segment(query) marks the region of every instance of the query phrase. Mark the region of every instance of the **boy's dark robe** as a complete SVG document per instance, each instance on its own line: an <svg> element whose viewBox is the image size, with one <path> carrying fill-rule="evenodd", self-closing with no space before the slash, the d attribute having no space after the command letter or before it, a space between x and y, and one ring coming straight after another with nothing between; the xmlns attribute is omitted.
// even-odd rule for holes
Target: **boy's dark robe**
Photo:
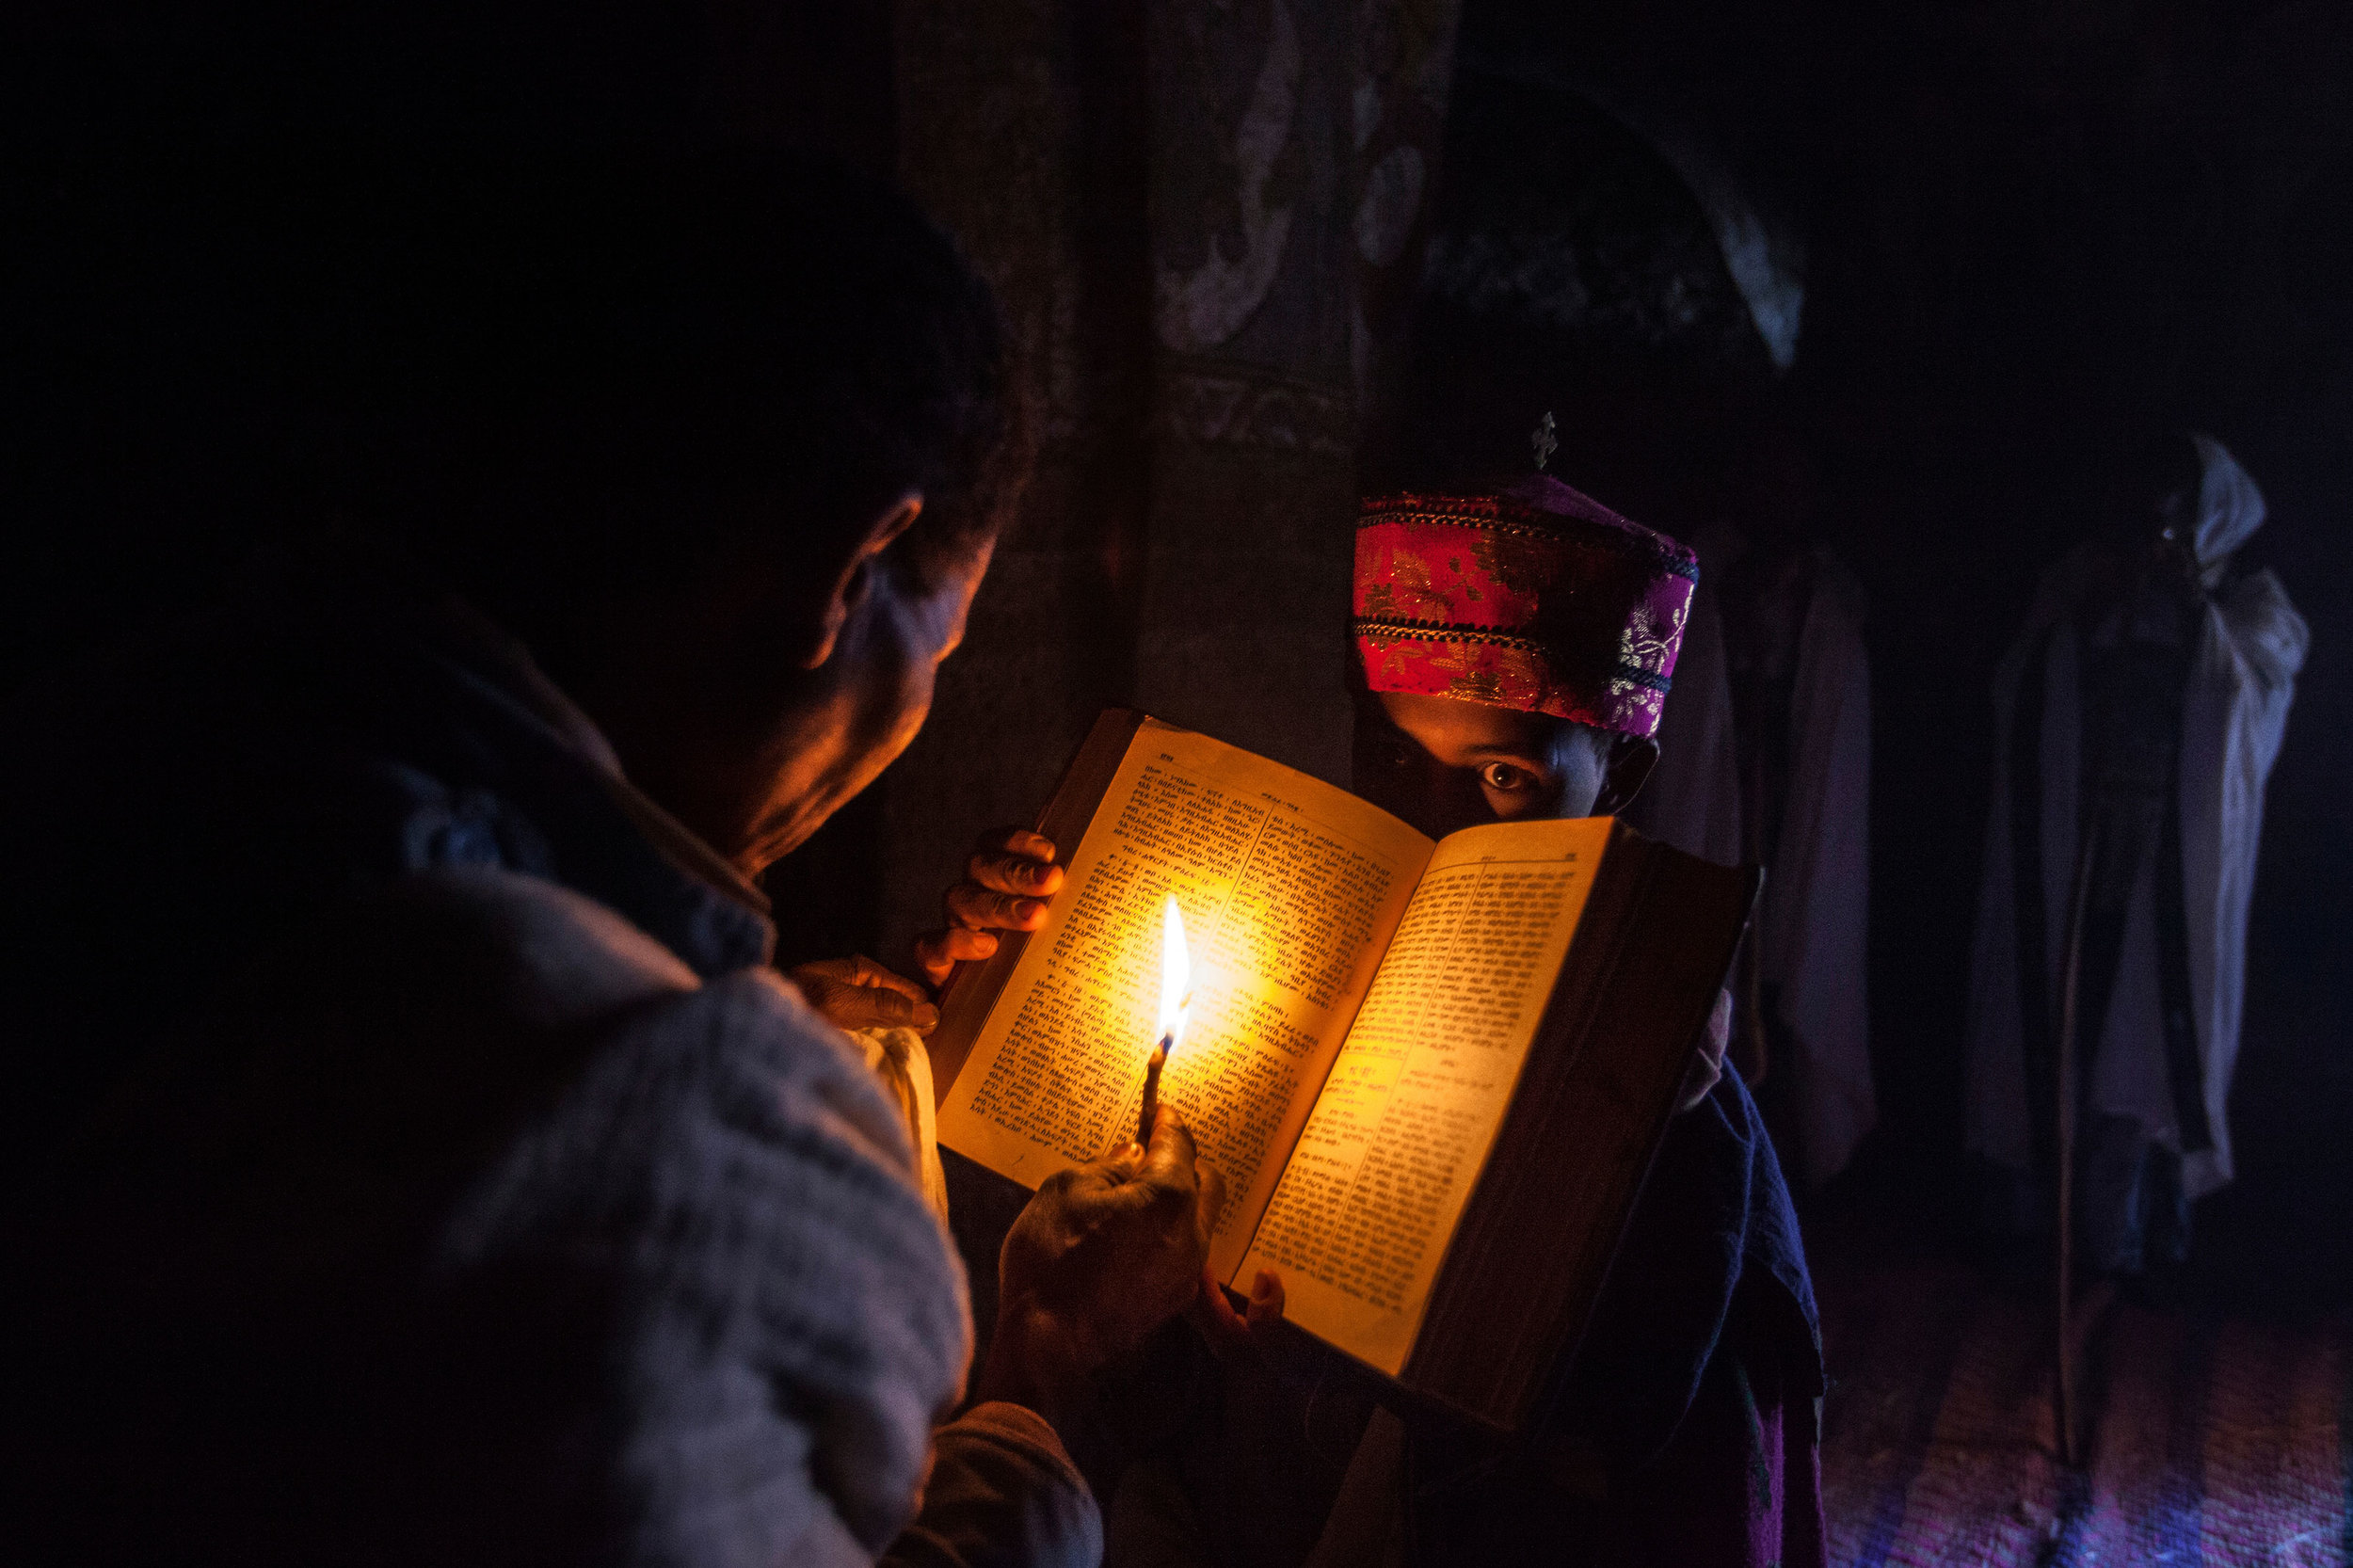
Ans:
<svg viewBox="0 0 2353 1568"><path fill-rule="evenodd" d="M1695 1563L1815 1568L1826 1550L1819 1488L1817 1400L1824 1390L1818 1317L1796 1219L1777 1157L1746 1085L1729 1071L1701 1104L1674 1120L1643 1191L1554 1422L1504 1453L1464 1464L1465 1443L1430 1425L1416 1425L1409 1443L1407 1514L1416 1562L1625 1564Z"/></svg>
<svg viewBox="0 0 2353 1568"><path fill-rule="evenodd" d="M1110 1560L1217 1562L1259 1568L1310 1561L1322 1568L1412 1564L1602 1564L1646 1568L1690 1563L1817 1568L1824 1555L1817 1422L1823 1380L1818 1318L1796 1219L1777 1157L1745 1084L1728 1072L1696 1107L1675 1117L1646 1183L1555 1421L1512 1446L1424 1416L1401 1425L1376 1405L1375 1377L1296 1332L1280 1336L1265 1355L1221 1366L1188 1330L1165 1336L1157 1357L1108 1408L1093 1458L1109 1499ZM970 1163L954 1160L961 1229L979 1221L992 1200L1009 1217L1018 1192ZM965 1244L989 1244L984 1224Z"/></svg>

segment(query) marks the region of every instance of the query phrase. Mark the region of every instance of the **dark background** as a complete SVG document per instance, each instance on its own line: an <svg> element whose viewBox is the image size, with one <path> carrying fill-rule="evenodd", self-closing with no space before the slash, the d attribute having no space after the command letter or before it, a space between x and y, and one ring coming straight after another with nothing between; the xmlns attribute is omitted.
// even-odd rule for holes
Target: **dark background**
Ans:
<svg viewBox="0 0 2353 1568"><path fill-rule="evenodd" d="M2353 549L2344 451L2353 410L2353 13L2314 0L1548 7L1466 0L1428 240L1535 200L1578 265L1580 299L1534 326L1427 281L1401 303L1396 360L1436 389L1480 366L1499 403L1539 394L1562 406L1561 472L1670 532L1739 511L1741 443L1764 421L1801 432L1822 465L1822 529L1869 588L1875 702L1873 1016L1885 1127L1854 1200L1958 1208L1960 1039L1988 769L1989 678L2042 568L2079 533L2085 462L2129 418L2168 418L2220 436L2265 488L2272 519L2250 551L2278 569L2315 632L2271 800L2254 917L2243 1065L2233 1109L2242 1180L2205 1206L2204 1256L2297 1293L2344 1289L2353 1189ZM1037 56L973 60L940 6L701 4L344 8L330 26L293 5L196 17L122 5L29 16L8 91L1 519L0 678L11 686L216 592L272 531L305 525L300 421L272 403L274 344L218 305L304 282L271 277L268 235L229 220L201 175L231 149L328 147L343 139L673 142L726 136L809 144L907 183L984 256L973 212L1061 228L1088 280L1072 319L1087 417L1049 441L1032 507L943 701L976 714L1003 689L1062 715L995 757L986 726L946 708L917 756L780 875L790 948L892 947L954 869L953 855L893 824L944 816L949 838L1028 808L1088 711L1151 682L1167 651L1124 632L1171 583L1230 552L1212 518L1165 499L1198 479L1145 431L1157 392L1124 343L1151 291L1138 249L1162 187L1148 99L1124 90L1156 40L1153 8L1012 5L971 25L974 49L1029 31ZM1791 368L1772 368L1687 182L1657 150L1661 125L1705 144L1775 231L1802 241L1803 325ZM945 60L1009 95L1064 94L1075 131L1059 184L990 191L938 149L966 103ZM1303 539L1344 540L1347 474L1369 486L1442 431L1430 406L1371 389L1353 452L1298 435L1278 476L1328 512ZM1224 632L1264 664L1304 616L1337 648L1338 603L1252 600ZM1288 288L1251 330L1335 349L1313 291ZM1313 88L1320 8L1296 7ZM1059 664L1033 658L1040 626L1062 637ZM985 783L936 803L966 769Z"/></svg>

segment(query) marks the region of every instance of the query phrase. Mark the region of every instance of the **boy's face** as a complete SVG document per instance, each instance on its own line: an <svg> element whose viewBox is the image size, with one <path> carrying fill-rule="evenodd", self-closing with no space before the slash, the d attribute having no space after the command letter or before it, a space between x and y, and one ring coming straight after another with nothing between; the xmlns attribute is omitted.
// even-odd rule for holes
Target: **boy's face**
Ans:
<svg viewBox="0 0 2353 1568"><path fill-rule="evenodd" d="M1356 730L1355 779L1359 792L1435 837L1484 822L1528 818L1571 818L1615 812L1632 800L1657 759L1656 744L1646 739L1614 734L1562 719L1429 695L1384 693L1360 702Z"/></svg>

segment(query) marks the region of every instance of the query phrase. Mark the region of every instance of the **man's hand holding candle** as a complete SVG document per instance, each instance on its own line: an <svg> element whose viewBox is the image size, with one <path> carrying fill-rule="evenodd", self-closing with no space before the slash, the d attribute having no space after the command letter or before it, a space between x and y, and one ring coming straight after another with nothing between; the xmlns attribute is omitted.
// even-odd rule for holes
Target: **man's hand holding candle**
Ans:
<svg viewBox="0 0 2353 1568"><path fill-rule="evenodd" d="M1098 1161L1048 1179L1008 1237L1002 1256L999 1329L976 1389L981 1396L1031 1403L1064 1400L1085 1375L1182 1307L1222 1358L1244 1351L1280 1321L1285 1300L1280 1281L1270 1272L1256 1280L1247 1315L1235 1311L1205 1271L1209 1224L1218 1209L1223 1184L1214 1169L1203 1165L1195 1176L1193 1138L1172 1108L1158 1105L1148 1148L1114 1148ZM1054 842L1027 829L1000 828L980 837L964 877L944 898L947 925L917 939L914 956L933 985L944 984L957 962L984 960L996 953L1000 931L1035 931L1045 923L1048 902L1065 877ZM1172 1161L1181 1164L1200 1195L1198 1249L1181 1281L1174 1269L1177 1235L1169 1231L1146 1289L1141 1272L1132 1281L1116 1271L1087 1275L1113 1303L1114 1332L1063 1337L1066 1318L1050 1304L1071 1298L1060 1285L1042 1293L1030 1287L1033 1275L1096 1268L1095 1259L1114 1249L1107 1238L1080 1246L1070 1227L1075 1214L1106 1224L1100 1203L1112 1185L1130 1188L1117 1203L1171 1205Z"/></svg>
<svg viewBox="0 0 2353 1568"><path fill-rule="evenodd" d="M1089 1375L1135 1349L1159 1326L1197 1300L1212 1223L1223 1203L1224 1182L1214 1167L1197 1163L1193 1137L1172 1110L1161 1107L1147 1148L1124 1143L1093 1162L1060 1172L1047 1179L1016 1222L1000 1252L998 1327L975 1389L976 1397L1021 1402L1056 1421L1082 1393Z"/></svg>

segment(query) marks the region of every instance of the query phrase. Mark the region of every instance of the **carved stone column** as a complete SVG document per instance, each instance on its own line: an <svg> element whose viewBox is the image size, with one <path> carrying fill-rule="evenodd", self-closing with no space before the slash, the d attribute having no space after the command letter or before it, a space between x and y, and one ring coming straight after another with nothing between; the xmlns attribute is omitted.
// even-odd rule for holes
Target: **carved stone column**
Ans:
<svg viewBox="0 0 2353 1568"><path fill-rule="evenodd" d="M1358 407L1359 484L1368 490L1386 489L1397 481L1383 460L1399 444L1397 424L1405 400L1413 314L1433 217L1457 51L1461 0L1364 0L1359 13L1355 77L1351 114L1356 180L1353 233L1356 255L1356 310L1353 369Z"/></svg>
<svg viewBox="0 0 2353 1568"><path fill-rule="evenodd" d="M998 292L1006 315L1016 401L1038 457L1020 523L1001 541L960 651L942 670L933 720L882 783L880 938L888 954L937 917L937 898L980 830L1032 819L1098 710L1130 697L1148 475L1146 376L1149 350L1143 26L1136 8L1065 0L901 0L895 20L902 184L963 246Z"/></svg>
<svg viewBox="0 0 2353 1568"><path fill-rule="evenodd" d="M1360 369L1402 322L1433 183L1459 0L1236 0L1231 4L901 0L894 16L902 182L962 243L1000 291L1011 325L1021 398L1041 451L1022 524L1001 546L963 650L944 670L934 720L885 783L879 824L886 952L934 916L939 889L980 828L1031 818L1099 706L1127 701L1344 783L1350 729L1343 694Z"/></svg>
<svg viewBox="0 0 2353 1568"><path fill-rule="evenodd" d="M1152 136L1151 235L1154 418L1149 554L1137 660L1137 700L1156 712L1330 778L1345 779L1348 726L1340 696L1353 484L1352 150L1349 122L1354 8L1348 0L1245 0L1227 8L1159 0L1148 7Z"/></svg>

